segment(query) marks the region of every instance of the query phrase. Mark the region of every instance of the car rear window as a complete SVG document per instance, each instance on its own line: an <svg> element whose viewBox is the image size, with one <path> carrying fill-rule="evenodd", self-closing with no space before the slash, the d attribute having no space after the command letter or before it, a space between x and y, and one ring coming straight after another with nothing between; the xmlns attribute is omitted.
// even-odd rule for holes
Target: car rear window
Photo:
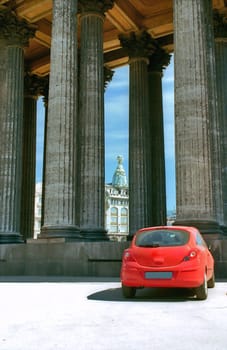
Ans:
<svg viewBox="0 0 227 350"><path fill-rule="evenodd" d="M137 234L135 244L140 247L162 247L166 246L171 247L176 246L180 246L184 245L188 242L189 238L189 234L187 231L181 230L149 230L151 231L146 231Z"/></svg>

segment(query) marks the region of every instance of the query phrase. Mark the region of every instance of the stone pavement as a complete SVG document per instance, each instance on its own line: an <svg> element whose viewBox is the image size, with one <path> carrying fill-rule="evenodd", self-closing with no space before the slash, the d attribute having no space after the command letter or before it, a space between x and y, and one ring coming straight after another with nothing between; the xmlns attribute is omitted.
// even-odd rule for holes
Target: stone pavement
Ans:
<svg viewBox="0 0 227 350"><path fill-rule="evenodd" d="M124 300L121 294L119 279L97 278L53 277L0 277L0 350L136 350L140 349L145 350L189 350L193 349L220 350L227 350L227 282L217 282L215 289L209 289L209 298L205 301L197 301L186 290L143 289L138 291L137 296L132 300Z"/></svg>

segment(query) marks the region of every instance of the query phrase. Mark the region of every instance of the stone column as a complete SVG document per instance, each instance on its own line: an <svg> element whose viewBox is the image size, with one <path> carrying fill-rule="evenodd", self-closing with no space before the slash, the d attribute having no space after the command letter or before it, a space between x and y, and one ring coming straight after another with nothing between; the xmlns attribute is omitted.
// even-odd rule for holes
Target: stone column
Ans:
<svg viewBox="0 0 227 350"><path fill-rule="evenodd" d="M165 225L167 216L166 207L166 194L165 171L165 161L164 138L163 116L162 93L162 81L163 71L170 62L170 55L163 49L157 45L156 49L152 56L149 59L148 71L149 75L149 89L150 119L149 117L150 125L149 129L150 131L149 141L150 140L151 159L147 160L151 163L151 182L152 182L150 199L152 204L151 208L152 212L152 225Z"/></svg>
<svg viewBox="0 0 227 350"><path fill-rule="evenodd" d="M1 204L0 209L0 243L18 243L22 242L22 238L20 230L21 182L22 184L22 139L23 117L24 78L24 56L23 47L28 45L29 40L34 34L34 30L29 27L25 21L19 21L15 15L7 10L1 8L0 13L0 87L1 85L0 122L1 148L0 155L0 200Z"/></svg>
<svg viewBox="0 0 227 350"><path fill-rule="evenodd" d="M45 182L44 193L45 191L45 204L44 221L39 238L63 237L67 240L79 239L79 230L77 225L75 216L77 211L76 206L76 185L75 181L76 167L76 144L77 140L76 135L77 125L76 121L77 117L77 41L76 21L77 5L77 1L73 0L61 1L63 0L53 0L53 7L52 41L51 48L51 65L49 95L46 147Z"/></svg>
<svg viewBox="0 0 227 350"><path fill-rule="evenodd" d="M214 51L212 25L212 4L211 0L196 1L192 0L174 0L174 21L175 31L174 35L175 45L174 53L175 63L175 113L176 159L177 203L176 224L190 224L198 227L204 232L211 232L218 229L217 220L218 205L217 196L220 179L217 166L218 153L216 120L216 101L215 88L216 78L214 68Z"/></svg>
<svg viewBox="0 0 227 350"><path fill-rule="evenodd" d="M220 130L221 152L221 159L222 181L222 188L223 210L223 225L226 232L227 226L227 70L226 66L227 56L227 25L226 16L221 15L215 10L214 17L215 48L216 69L217 79L217 84L218 106L219 124Z"/></svg>
<svg viewBox="0 0 227 350"><path fill-rule="evenodd" d="M129 83L129 239L131 239L135 232L140 228L148 226L152 224L151 207L151 203L149 198L151 183L151 171L149 159L151 160L150 146L148 141L149 137L149 104L148 81L148 75L147 66L149 61L148 57L155 51L155 43L148 33L144 32L140 33L132 33L128 35L121 35L120 40L123 47L128 50L130 68Z"/></svg>
<svg viewBox="0 0 227 350"><path fill-rule="evenodd" d="M104 155L104 85L103 52L103 29L104 13L113 6L113 1L109 0L80 0L81 39L80 56L80 85L79 118L79 173L78 171L79 179L78 183L80 203L79 219L80 221L80 229L84 240L107 240L105 225L105 200L104 196L105 192Z"/></svg>
<svg viewBox="0 0 227 350"><path fill-rule="evenodd" d="M37 109L37 100L39 93L40 88L39 83L39 78L26 72L24 82L24 107L23 130L23 144L22 163L23 161L22 170L22 186L21 209L21 233L24 239L33 238L34 232L34 212L35 190L35 184L36 156L36 131Z"/></svg>

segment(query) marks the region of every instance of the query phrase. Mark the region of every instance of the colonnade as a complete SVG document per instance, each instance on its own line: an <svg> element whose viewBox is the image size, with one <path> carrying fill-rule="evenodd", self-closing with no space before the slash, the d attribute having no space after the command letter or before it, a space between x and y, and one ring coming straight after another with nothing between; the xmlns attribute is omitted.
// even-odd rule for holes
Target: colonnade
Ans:
<svg viewBox="0 0 227 350"><path fill-rule="evenodd" d="M0 243L18 243L32 236L34 204L35 172L36 99L38 95L45 95L46 111L43 187L42 225L39 239L62 237L69 241L95 241L108 240L104 224L104 175L104 71L103 48L103 24L106 12L114 6L114 0L94 0L53 0L52 38L49 81L30 76L29 72L25 75L23 49L35 33L35 28L8 11L0 10L0 22L5 30L0 32L0 84L1 88L0 119L1 146L0 155ZM212 0L174 0L175 103L177 208L176 224L194 224L206 232L219 232L227 223L226 167L227 151L225 124L226 99L225 95L226 69L224 64L226 55L225 22L221 19L222 31L216 31L216 42L212 26ZM130 237L139 228L152 225L162 225L166 223L166 203L162 90L161 82L163 70L169 63L170 56L145 30L118 37L129 58L130 75L129 112L129 217ZM77 15L80 11L80 48L77 41Z"/></svg>

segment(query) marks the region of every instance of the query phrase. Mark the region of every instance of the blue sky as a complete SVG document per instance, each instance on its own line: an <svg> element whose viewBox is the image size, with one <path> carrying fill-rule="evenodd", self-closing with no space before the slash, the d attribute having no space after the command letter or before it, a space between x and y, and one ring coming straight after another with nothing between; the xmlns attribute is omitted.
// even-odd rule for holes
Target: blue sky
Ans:
<svg viewBox="0 0 227 350"><path fill-rule="evenodd" d="M128 88L129 74L128 65L120 68L116 69L112 80L108 86L105 93L105 173L106 183L110 183L117 164L116 157L121 154L124 159L124 167L128 176L128 113L129 115ZM164 120L165 146L166 177L167 201L167 209L172 211L175 207L175 175L174 152L174 87L173 58L170 65L164 70L163 80L163 98ZM37 140L37 155L36 178L36 182L42 181L42 165L43 143L44 112L42 99L39 99L38 104Z"/></svg>

